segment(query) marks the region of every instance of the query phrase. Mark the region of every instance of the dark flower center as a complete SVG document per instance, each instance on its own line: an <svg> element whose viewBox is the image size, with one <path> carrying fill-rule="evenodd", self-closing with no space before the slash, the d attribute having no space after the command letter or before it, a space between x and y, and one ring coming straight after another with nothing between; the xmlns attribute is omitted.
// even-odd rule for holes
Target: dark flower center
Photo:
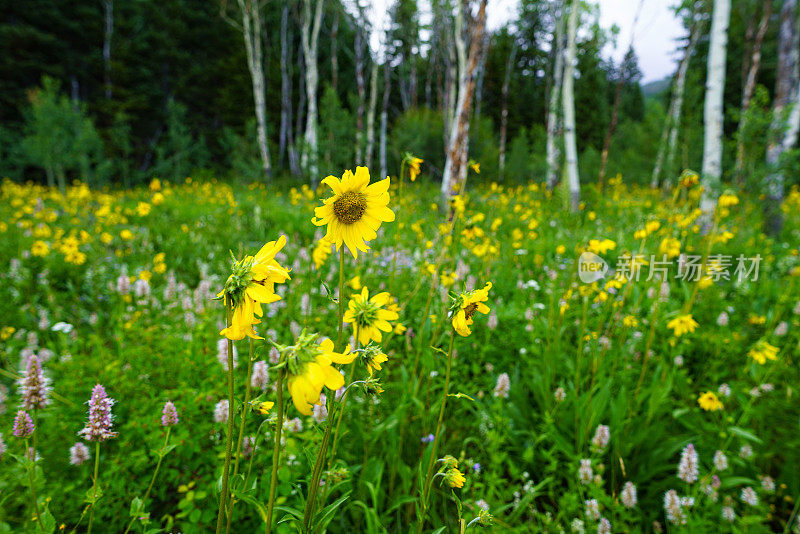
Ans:
<svg viewBox="0 0 800 534"><path fill-rule="evenodd" d="M365 195L361 192L349 191L342 194L333 204L333 211L339 221L345 224L353 224L361 219L366 209L367 204Z"/></svg>
<svg viewBox="0 0 800 534"><path fill-rule="evenodd" d="M465 316L467 320L471 319L473 316L478 307L478 303L469 303L464 309Z"/></svg>

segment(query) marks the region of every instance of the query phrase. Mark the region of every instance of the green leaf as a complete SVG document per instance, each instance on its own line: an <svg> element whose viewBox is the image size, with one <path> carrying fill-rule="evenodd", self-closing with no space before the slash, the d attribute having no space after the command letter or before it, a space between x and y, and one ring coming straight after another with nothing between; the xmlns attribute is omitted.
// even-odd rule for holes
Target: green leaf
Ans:
<svg viewBox="0 0 800 534"><path fill-rule="evenodd" d="M45 503L43 511L40 516L41 520L41 529L44 533L49 534L55 531L56 527L56 521L54 517L50 511L47 503Z"/></svg>
<svg viewBox="0 0 800 534"><path fill-rule="evenodd" d="M137 496L132 500L130 508L130 517L136 518L140 516L143 510L143 502L141 498Z"/></svg>
<svg viewBox="0 0 800 534"><path fill-rule="evenodd" d="M749 441L760 444L764 442L752 433L739 427L731 426L727 428L729 432L742 438Z"/></svg>

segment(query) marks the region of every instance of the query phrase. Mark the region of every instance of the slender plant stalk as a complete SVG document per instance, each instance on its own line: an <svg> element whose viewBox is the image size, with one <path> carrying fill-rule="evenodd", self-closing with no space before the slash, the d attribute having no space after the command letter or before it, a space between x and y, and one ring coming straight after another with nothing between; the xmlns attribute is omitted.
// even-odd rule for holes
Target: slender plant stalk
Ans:
<svg viewBox="0 0 800 534"><path fill-rule="evenodd" d="M333 437L333 442L331 448L331 457L328 466L331 467L335 457L340 427L347 397L348 396L346 391L341 400L341 407L338 411L338 414L336 426ZM353 381L355 365L351 365L347 382L349 385Z"/></svg>
<svg viewBox="0 0 800 534"><path fill-rule="evenodd" d="M277 415L277 420L273 450L273 455L271 476L266 521L266 525L265 534L271 534L273 509L275 502L280 453L281 449L281 436L283 424L284 411L283 388L284 368L282 367L278 370L277 385L277 404L278 408Z"/></svg>
<svg viewBox="0 0 800 534"><path fill-rule="evenodd" d="M97 440L95 448L95 459L93 481L93 485L92 492L93 498L90 510L89 521L87 530L88 534L91 534L94 515L94 511L96 506L97 494L97 485L99 469L100 446L100 442Z"/></svg>
<svg viewBox="0 0 800 534"><path fill-rule="evenodd" d="M246 376L246 386L244 402L240 422L234 462L233 477L236 477L242 452L242 446L246 419L248 414L251 394L251 378L254 349L254 342L253 338L249 338L249 354L247 371ZM234 504L234 500L230 498L226 528L226 532L230 532L232 520Z"/></svg>
<svg viewBox="0 0 800 534"><path fill-rule="evenodd" d="M455 335L455 330L452 328L447 357L447 362L444 389L437 424L431 455L429 460L422 498L420 505L420 516L418 520L417 530L418 534L422 532L427 511L427 505L431 488L434 468L444 415L449 391L451 372L453 350Z"/></svg>
<svg viewBox="0 0 800 534"><path fill-rule="evenodd" d="M325 429L313 470L307 497L304 514L304 532L310 532L311 523L316 506L316 498L329 443L330 443L333 416L335 411L336 403L332 400L329 404L329 411ZM343 245L339 250L340 254L339 277L338 308L338 324L336 350L342 350L343 319L344 311L344 253L345 249Z"/></svg>
<svg viewBox="0 0 800 534"><path fill-rule="evenodd" d="M143 498L141 505L143 511L147 498L148 498L153 486L160 468L169 439L171 428L167 427L164 444L158 458L157 464L149 485ZM123 533L126 534L129 532L136 519L134 516Z"/></svg>
<svg viewBox="0 0 800 534"><path fill-rule="evenodd" d="M234 423L233 419L234 411L234 387L233 364L233 347L232 340L227 339L228 365L228 400L229 404L227 428L226 447L226 452L223 473L222 487L221 491L216 530L216 534L222 533L224 511L225 513L228 498L229 488L229 479L233 440ZM230 326L233 312L233 303L227 305L227 325Z"/></svg>
<svg viewBox="0 0 800 534"><path fill-rule="evenodd" d="M24 453L33 466L28 466L29 481L37 524L39 530L43 530L35 488L35 445L33 449L33 458L30 458L30 451L28 439L25 439L25 449ZM35 437L36 427L34 427L33 440L35 444Z"/></svg>

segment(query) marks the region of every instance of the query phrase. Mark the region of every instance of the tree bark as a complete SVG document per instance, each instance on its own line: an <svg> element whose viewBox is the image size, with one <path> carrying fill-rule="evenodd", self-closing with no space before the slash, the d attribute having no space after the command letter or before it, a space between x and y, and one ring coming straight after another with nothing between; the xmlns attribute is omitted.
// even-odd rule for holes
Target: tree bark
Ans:
<svg viewBox="0 0 800 534"><path fill-rule="evenodd" d="M381 115L380 138L380 159L381 177L388 176L387 147L388 110L390 96L391 80L391 74L390 57L384 57L384 89Z"/></svg>
<svg viewBox="0 0 800 534"><path fill-rule="evenodd" d="M482 43L478 66L478 72L475 93L475 105L474 110L475 116L480 116L481 112L483 86L485 75L485 66L487 58L491 34L485 31Z"/></svg>
<svg viewBox="0 0 800 534"><path fill-rule="evenodd" d="M376 58L373 58L371 67L370 86L370 96L366 124L366 166L371 169L373 159L375 139L375 119L377 103L378 83L378 64Z"/></svg>
<svg viewBox="0 0 800 534"><path fill-rule="evenodd" d="M737 145L735 169L734 174L737 181L741 183L744 164L744 143L743 134L745 130L747 122L747 113L755 88L761 61L761 46L768 27L769 20L772 12L772 0L764 0L763 12L761 20L753 41L751 57L743 90L739 124L737 127Z"/></svg>
<svg viewBox="0 0 800 534"><path fill-rule="evenodd" d="M547 130L546 153L547 168L546 181L547 187L552 190L558 180L560 152L557 141L558 131L560 127L561 119L558 106L564 79L564 29L566 4L560 0L556 7L560 12L556 20L556 28L553 43L555 51L552 86L550 94L547 118Z"/></svg>
<svg viewBox="0 0 800 534"><path fill-rule="evenodd" d="M271 168L266 127L266 88L262 57L263 48L261 34L260 3L256 0L237 0L242 18L242 24L241 28L243 35L248 66L251 77L254 102L257 125L257 140L262 163L262 169L267 180L271 177Z"/></svg>
<svg viewBox="0 0 800 534"><path fill-rule="evenodd" d="M319 79L317 62L318 56L318 40L322 18L323 0L305 0L303 6L302 41L305 63L305 75L307 107L305 138L305 145L302 152L301 161L301 167L310 175L312 183L315 187L318 180L318 157L317 128L318 124L317 97ZM316 1L316 4L312 20L312 2Z"/></svg>
<svg viewBox="0 0 800 534"><path fill-rule="evenodd" d="M703 213L703 226L708 227L714 212L721 182L722 142L724 113L723 108L723 98L725 79L727 36L731 6L730 0L714 0L707 68L707 77L704 110L704 147L702 169L704 184L704 190L700 206Z"/></svg>
<svg viewBox="0 0 800 534"><path fill-rule="evenodd" d="M292 52L290 43L288 17L289 6L286 2L282 8L280 37L281 39L281 116L279 140L278 166L282 166L285 160L287 148L293 144L293 140L291 124L292 120L292 80L289 71L289 66L291 63ZM290 166L294 173L294 167L290 160ZM292 160L291 147L290 149L289 159Z"/></svg>
<svg viewBox="0 0 800 534"><path fill-rule="evenodd" d="M354 55L356 86L358 99L356 119L356 160L359 165L363 164L364 134L364 121L366 94L364 70L366 39L361 25L357 25L355 33L355 46Z"/></svg>
<svg viewBox="0 0 800 534"><path fill-rule="evenodd" d="M338 92L338 36L338 30L340 13L337 11L333 21L331 31L331 84L334 91Z"/></svg>
<svg viewBox="0 0 800 534"><path fill-rule="evenodd" d="M111 60L111 45L114 26L114 17L113 12L114 4L113 0L103 0L105 22L103 51L104 73L105 99L112 99Z"/></svg>
<svg viewBox="0 0 800 534"><path fill-rule="evenodd" d="M689 42L685 50L676 74L671 101L655 166L651 182L652 189L658 187L662 169L666 171L667 180L672 180L672 166L677 146L677 137L681 122L682 107L687 73L692 54L701 34L700 22L695 21L690 30ZM665 181L665 185L672 181Z"/></svg>
<svg viewBox="0 0 800 534"><path fill-rule="evenodd" d="M766 161L770 171L765 179L766 193L766 200L764 207L765 230L772 235L778 235L782 228L782 218L780 206L784 193L784 177L780 164L780 157L795 144L800 123L800 67L800 17L796 17L797 0L784 0L782 7L779 34L777 76L775 96L773 107L773 118L770 128L770 137L766 151Z"/></svg>
<svg viewBox="0 0 800 534"><path fill-rule="evenodd" d="M502 104L499 149L499 159L498 163L499 175L498 179L502 182L504 170L506 155L507 127L508 117L508 97L511 75L514 67L517 47L515 39L512 43L508 58L504 75L504 79L501 91Z"/></svg>
<svg viewBox="0 0 800 534"><path fill-rule="evenodd" d="M474 94L478 63L485 28L487 0L481 0L478 9L478 13L469 37L469 54L465 67L460 71L458 98L455 115L452 122L441 189L442 195L445 199L462 192L466 182L467 172L470 110ZM469 7L469 2L465 0L460 8L455 30L457 46L460 54L463 58L465 45L459 19L463 20Z"/></svg>
<svg viewBox="0 0 800 534"><path fill-rule="evenodd" d="M580 199L580 183L578 171L575 131L574 80L574 66L576 55L576 35L579 11L579 0L572 0L570 11L567 36L567 53L563 85L564 141L565 145L567 177L570 195L570 209L573 213L578 210Z"/></svg>

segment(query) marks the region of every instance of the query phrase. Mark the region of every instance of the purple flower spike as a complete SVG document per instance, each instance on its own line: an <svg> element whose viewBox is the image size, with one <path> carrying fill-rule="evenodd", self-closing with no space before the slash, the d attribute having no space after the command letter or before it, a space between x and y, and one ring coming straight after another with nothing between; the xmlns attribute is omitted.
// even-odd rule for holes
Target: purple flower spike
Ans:
<svg viewBox="0 0 800 534"><path fill-rule="evenodd" d="M115 401L107 396L105 389L102 385L98 384L93 388L91 397L88 402L89 406L89 415L87 425L78 434L88 441L104 441L108 439L116 437L117 433L111 431L113 417L111 409Z"/></svg>
<svg viewBox="0 0 800 534"><path fill-rule="evenodd" d="M163 408L161 422L162 422L162 426L167 427L176 425L179 421L178 414L175 406L171 401L167 401Z"/></svg>
<svg viewBox="0 0 800 534"><path fill-rule="evenodd" d="M28 413L23 410L19 410L15 418L12 431L13 435L20 438L28 438L33 434L35 429L33 421Z"/></svg>

